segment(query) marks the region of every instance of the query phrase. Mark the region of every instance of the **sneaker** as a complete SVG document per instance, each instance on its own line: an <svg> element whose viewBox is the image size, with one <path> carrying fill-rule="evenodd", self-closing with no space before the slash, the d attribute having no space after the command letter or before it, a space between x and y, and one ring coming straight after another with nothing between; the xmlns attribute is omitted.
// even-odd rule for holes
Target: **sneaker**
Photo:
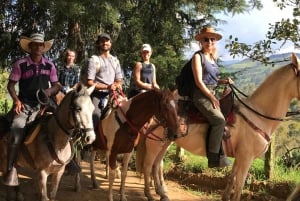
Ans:
<svg viewBox="0 0 300 201"><path fill-rule="evenodd" d="M224 167L233 165L232 164L232 162L224 155L222 155L220 156L219 167Z"/></svg>

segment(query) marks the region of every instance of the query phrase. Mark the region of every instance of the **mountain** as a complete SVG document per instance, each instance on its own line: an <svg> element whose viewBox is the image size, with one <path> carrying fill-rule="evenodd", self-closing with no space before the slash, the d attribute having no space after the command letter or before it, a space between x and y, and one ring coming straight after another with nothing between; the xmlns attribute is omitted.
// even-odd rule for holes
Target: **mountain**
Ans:
<svg viewBox="0 0 300 201"><path fill-rule="evenodd" d="M245 59L240 61L227 61L220 64L224 66L221 68L221 72L227 75L230 74L230 77L232 77L235 83L235 86L239 86L237 87L246 94L251 94L264 79L274 70L286 64L292 60L290 58L292 53L285 53L272 55L269 58L271 62L274 62L274 65L266 65L261 63L257 61L253 61L249 59ZM297 54L298 58L300 58L300 54Z"/></svg>

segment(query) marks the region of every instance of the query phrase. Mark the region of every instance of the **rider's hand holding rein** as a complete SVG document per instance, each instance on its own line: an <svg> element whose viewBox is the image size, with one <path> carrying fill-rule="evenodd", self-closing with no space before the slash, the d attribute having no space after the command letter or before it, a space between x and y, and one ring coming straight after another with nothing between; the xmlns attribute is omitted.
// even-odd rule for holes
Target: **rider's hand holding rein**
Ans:
<svg viewBox="0 0 300 201"><path fill-rule="evenodd" d="M24 107L24 106L20 100L18 100L14 102L14 111L16 114L20 114L20 113Z"/></svg>
<svg viewBox="0 0 300 201"><path fill-rule="evenodd" d="M234 81L229 77L228 77L224 79L219 79L218 82L218 84L234 84Z"/></svg>

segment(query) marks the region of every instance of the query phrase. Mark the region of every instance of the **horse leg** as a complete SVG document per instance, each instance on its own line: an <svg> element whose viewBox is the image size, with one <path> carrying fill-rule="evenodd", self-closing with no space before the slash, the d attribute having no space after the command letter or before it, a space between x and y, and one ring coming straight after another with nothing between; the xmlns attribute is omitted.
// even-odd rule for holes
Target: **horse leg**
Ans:
<svg viewBox="0 0 300 201"><path fill-rule="evenodd" d="M6 201L24 201L24 199L23 195L20 190L20 186L6 186L6 190L7 194L6 197Z"/></svg>
<svg viewBox="0 0 300 201"><path fill-rule="evenodd" d="M43 170L41 171L40 172L38 178L38 183L41 199L39 200L44 201L48 201L49 199L47 195L47 182L48 174Z"/></svg>
<svg viewBox="0 0 300 201"><path fill-rule="evenodd" d="M152 171L153 173L155 188L156 193L161 196L160 200L163 201L169 201L169 199L167 195L164 187L165 185L163 175L163 157L164 157L171 142L167 143L166 143L161 147L161 151L158 154L154 162Z"/></svg>
<svg viewBox="0 0 300 201"><path fill-rule="evenodd" d="M58 172L53 174L51 178L51 186L50 197L50 201L55 201L56 196L58 188L60 181L65 169L65 167L62 167Z"/></svg>
<svg viewBox="0 0 300 201"><path fill-rule="evenodd" d="M81 190L80 177L80 173L76 173L75 176L75 192L80 192ZM76 162L80 165L81 159L81 150L76 150L78 151L77 154L76 158Z"/></svg>
<svg viewBox="0 0 300 201"><path fill-rule="evenodd" d="M113 201L113 184L115 179L115 175L116 161L116 153L114 156L110 155L110 156L108 159L110 160L105 162L108 164L109 164L109 182L108 197L108 201ZM111 162L112 161L114 162Z"/></svg>
<svg viewBox="0 0 300 201"><path fill-rule="evenodd" d="M236 155L236 158L234 162L234 165L231 176L230 176L228 185L226 188L222 198L222 201L240 201L241 195L244 185L247 175L249 169L254 159L252 156L240 155ZM234 187L234 190L233 195L231 200L230 198L230 194L233 187ZM243 160L238 160L241 159Z"/></svg>
<svg viewBox="0 0 300 201"><path fill-rule="evenodd" d="M163 172L164 168L164 164L163 160L161 160L159 170L159 179L163 192L167 193L168 191L167 186L165 182Z"/></svg>
<svg viewBox="0 0 300 201"><path fill-rule="evenodd" d="M127 175L128 165L130 160L133 153L133 151L129 152L131 153L125 153L123 156L123 165L121 173L121 177L120 194L120 201L126 201L127 199L126 200L125 189L125 183ZM117 167L116 169L118 169Z"/></svg>
<svg viewBox="0 0 300 201"><path fill-rule="evenodd" d="M97 151L94 149L93 148L91 152L90 163L90 168L91 180L93 188L95 189L99 188L99 186L96 180L96 178L94 168L94 162Z"/></svg>
<svg viewBox="0 0 300 201"><path fill-rule="evenodd" d="M222 196L222 201L229 201L230 199L231 194L234 184L235 181L234 180L236 179L236 175L237 169L235 163L234 163L232 167L231 173L227 180L227 184Z"/></svg>
<svg viewBox="0 0 300 201"><path fill-rule="evenodd" d="M155 200L150 191L150 180L151 172L153 177L156 193L160 195L162 199L167 198L167 197L161 187L158 174L160 167L159 168L162 159L170 143L162 143L155 141L146 139L146 150L143 168L144 168L144 185L145 185L144 189L144 193L145 195L148 199L148 201L152 201Z"/></svg>

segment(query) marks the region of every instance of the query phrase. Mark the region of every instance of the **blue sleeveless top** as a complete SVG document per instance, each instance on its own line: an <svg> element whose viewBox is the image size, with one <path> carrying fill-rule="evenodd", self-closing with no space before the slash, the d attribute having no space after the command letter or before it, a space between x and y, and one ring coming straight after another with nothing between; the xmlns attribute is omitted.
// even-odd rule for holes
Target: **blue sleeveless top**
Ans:
<svg viewBox="0 0 300 201"><path fill-rule="evenodd" d="M216 63L212 63L207 60L205 56L201 53L200 54L201 58L203 59L202 64L204 64L203 72L203 76L202 78L203 82L207 85L217 85L217 81L219 74L219 69L217 64Z"/></svg>
<svg viewBox="0 0 300 201"><path fill-rule="evenodd" d="M145 83L152 84L152 82L154 75L154 69L152 63L147 64L142 62L142 67L140 73L140 80ZM135 83L133 84L135 89L140 89Z"/></svg>

